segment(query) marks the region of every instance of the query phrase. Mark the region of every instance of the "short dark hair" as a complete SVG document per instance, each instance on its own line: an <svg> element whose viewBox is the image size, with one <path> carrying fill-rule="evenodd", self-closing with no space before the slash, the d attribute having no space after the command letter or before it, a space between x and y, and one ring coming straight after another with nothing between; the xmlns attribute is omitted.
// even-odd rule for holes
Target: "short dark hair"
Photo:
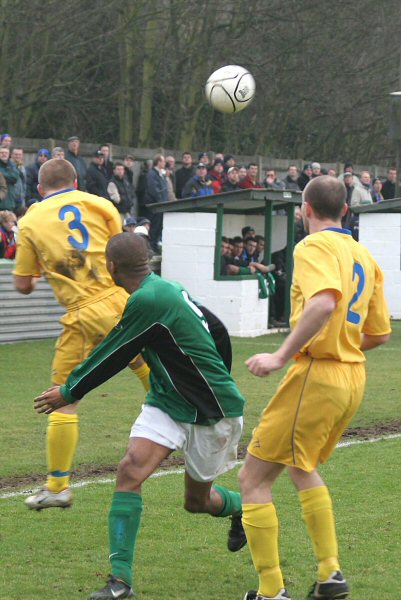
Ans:
<svg viewBox="0 0 401 600"><path fill-rule="evenodd" d="M125 167L123 163L124 162L118 161L117 160L114 164L114 168L113 166L114 170L117 166L121 166L125 168Z"/></svg>
<svg viewBox="0 0 401 600"><path fill-rule="evenodd" d="M233 239L233 241L234 245L238 244L243 243L244 240L243 239L241 236L235 236Z"/></svg>
<svg viewBox="0 0 401 600"><path fill-rule="evenodd" d="M246 235L249 234L250 231L255 231L253 227L251 226L244 226L241 231L243 239Z"/></svg>
<svg viewBox="0 0 401 600"><path fill-rule="evenodd" d="M258 164L253 162L252 162L248 163L248 164L246 168L249 169L251 166L258 167Z"/></svg>
<svg viewBox="0 0 401 600"><path fill-rule="evenodd" d="M265 241L265 240L264 236L257 234L259 235L255 235L254 237L257 242L261 241Z"/></svg>
<svg viewBox="0 0 401 600"><path fill-rule="evenodd" d="M346 201L347 192L344 183L337 179L327 175L322 175L311 180L305 188L303 193L304 199L313 209L317 217L321 219L331 219L335 220L339 219Z"/></svg>

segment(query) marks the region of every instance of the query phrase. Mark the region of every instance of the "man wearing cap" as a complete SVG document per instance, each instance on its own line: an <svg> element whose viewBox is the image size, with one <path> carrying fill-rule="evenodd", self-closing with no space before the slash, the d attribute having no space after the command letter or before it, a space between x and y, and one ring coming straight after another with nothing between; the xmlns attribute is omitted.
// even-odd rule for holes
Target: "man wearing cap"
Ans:
<svg viewBox="0 0 401 600"><path fill-rule="evenodd" d="M358 176L355 174L353 164L350 160L344 162L344 173L339 175L338 178L339 180L344 182L345 184L345 175L350 173L353 177L353 181L352 185L355 187L360 185L360 181Z"/></svg>
<svg viewBox="0 0 401 600"><path fill-rule="evenodd" d="M40 167L51 158L50 151L45 148L41 148L38 152L35 162L30 165L26 168L26 206L30 206L32 204L36 202L41 201L42 198L37 189L38 181L38 175Z"/></svg>
<svg viewBox="0 0 401 600"><path fill-rule="evenodd" d="M216 194L220 193L223 184L225 180L224 165L224 159L217 158L214 162L213 167L209 173L209 176L212 182L213 189Z"/></svg>
<svg viewBox="0 0 401 600"><path fill-rule="evenodd" d="M188 181L184 187L182 194L182 198L186 198L213 195L214 193L212 182L209 178L207 174L207 168L206 164L202 163L198 163L196 170L196 174L190 179Z"/></svg>
<svg viewBox="0 0 401 600"><path fill-rule="evenodd" d="M227 192L239 190L241 189L239 185L239 172L237 167L233 166L228 169L227 173L227 177L221 188L221 192Z"/></svg>
<svg viewBox="0 0 401 600"><path fill-rule="evenodd" d="M78 189L81 191L86 191L86 180L87 166L85 160L79 155L80 147L80 140L78 136L70 136L67 141L68 145L68 149L65 157L74 167L77 173L78 183Z"/></svg>
<svg viewBox="0 0 401 600"><path fill-rule="evenodd" d="M123 226L123 230L127 232L134 233L137 226L138 226L137 221L135 217L129 216L124 221Z"/></svg>
<svg viewBox="0 0 401 600"><path fill-rule="evenodd" d="M322 174L321 171L321 167L320 163L316 162L312 162L311 166L312 168L312 178L314 178L319 176Z"/></svg>
<svg viewBox="0 0 401 600"><path fill-rule="evenodd" d="M224 157L224 169L226 173L227 173L230 168L235 166L236 163L235 158L234 156L230 154L226 154Z"/></svg>
<svg viewBox="0 0 401 600"><path fill-rule="evenodd" d="M190 152L183 152L181 160L183 166L175 171L175 192L178 199L182 198L183 189L188 180L195 175L195 169L193 165L193 161L192 156Z"/></svg>
<svg viewBox="0 0 401 600"><path fill-rule="evenodd" d="M201 163L205 165L207 169L208 169L210 165L210 161L209 156L207 152L200 152L198 155L198 163Z"/></svg>
<svg viewBox="0 0 401 600"><path fill-rule="evenodd" d="M108 181L107 174L104 162L104 156L101 150L97 149L93 154L92 161L87 170L86 182L87 192L108 199L110 199L107 189Z"/></svg>
<svg viewBox="0 0 401 600"><path fill-rule="evenodd" d="M303 168L302 172L298 178L297 181L300 190L303 191L303 190L312 178L312 164L310 163L306 163Z"/></svg>

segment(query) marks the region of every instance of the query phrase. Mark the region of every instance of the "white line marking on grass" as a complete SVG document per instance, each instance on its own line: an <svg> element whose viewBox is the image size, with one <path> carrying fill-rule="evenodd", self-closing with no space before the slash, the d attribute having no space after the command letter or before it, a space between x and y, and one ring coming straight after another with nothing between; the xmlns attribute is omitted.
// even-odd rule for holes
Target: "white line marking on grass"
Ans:
<svg viewBox="0 0 401 600"><path fill-rule="evenodd" d="M391 434L375 438L367 439L359 439L340 442L337 446L337 448L346 448L352 446L372 443L394 439L401 438L401 433L399 434ZM115 482L115 477L111 478L89 479L74 483L72 483L70 487L76 489L85 487L89 485L100 484L110 484ZM39 489L34 490L23 490L0 494L0 500L2 500L22 496L26 496L35 492ZM177 475L182 474L186 471L183 467L178 469L164 470L153 473L149 478L157 478L170 475ZM243 461L236 461L236 465L242 465Z"/></svg>

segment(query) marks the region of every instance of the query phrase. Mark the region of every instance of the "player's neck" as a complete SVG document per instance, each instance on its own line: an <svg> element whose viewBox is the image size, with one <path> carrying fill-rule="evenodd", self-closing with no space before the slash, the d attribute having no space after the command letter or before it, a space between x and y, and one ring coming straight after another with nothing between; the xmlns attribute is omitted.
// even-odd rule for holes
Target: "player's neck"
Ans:
<svg viewBox="0 0 401 600"><path fill-rule="evenodd" d="M309 232L310 234L318 232L328 228L337 228L341 229L342 227L341 220L336 221L332 220L324 220L310 219L308 224L309 226Z"/></svg>
<svg viewBox="0 0 401 600"><path fill-rule="evenodd" d="M139 288L142 282L147 275L149 275L150 271L145 272L137 275L133 277L127 277L121 278L119 285L125 289L125 291L131 295L133 293Z"/></svg>

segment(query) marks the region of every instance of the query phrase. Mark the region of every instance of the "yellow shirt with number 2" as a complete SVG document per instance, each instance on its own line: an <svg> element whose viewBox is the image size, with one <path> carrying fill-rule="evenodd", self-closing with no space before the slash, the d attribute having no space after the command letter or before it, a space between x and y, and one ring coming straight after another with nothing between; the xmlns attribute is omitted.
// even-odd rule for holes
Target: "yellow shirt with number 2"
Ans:
<svg viewBox="0 0 401 600"><path fill-rule="evenodd" d="M390 320L383 289L383 275L380 268L367 249L353 239L347 229L329 228L308 236L298 243L294 252L294 268L291 292L291 328L293 329L301 315L306 301L316 294L325 290L334 290L337 300L337 306L326 324L319 333L306 344L298 355L306 354L316 359L332 359L344 362L362 362L366 359L360 348L362 333L373 335L382 335L390 333Z"/></svg>

